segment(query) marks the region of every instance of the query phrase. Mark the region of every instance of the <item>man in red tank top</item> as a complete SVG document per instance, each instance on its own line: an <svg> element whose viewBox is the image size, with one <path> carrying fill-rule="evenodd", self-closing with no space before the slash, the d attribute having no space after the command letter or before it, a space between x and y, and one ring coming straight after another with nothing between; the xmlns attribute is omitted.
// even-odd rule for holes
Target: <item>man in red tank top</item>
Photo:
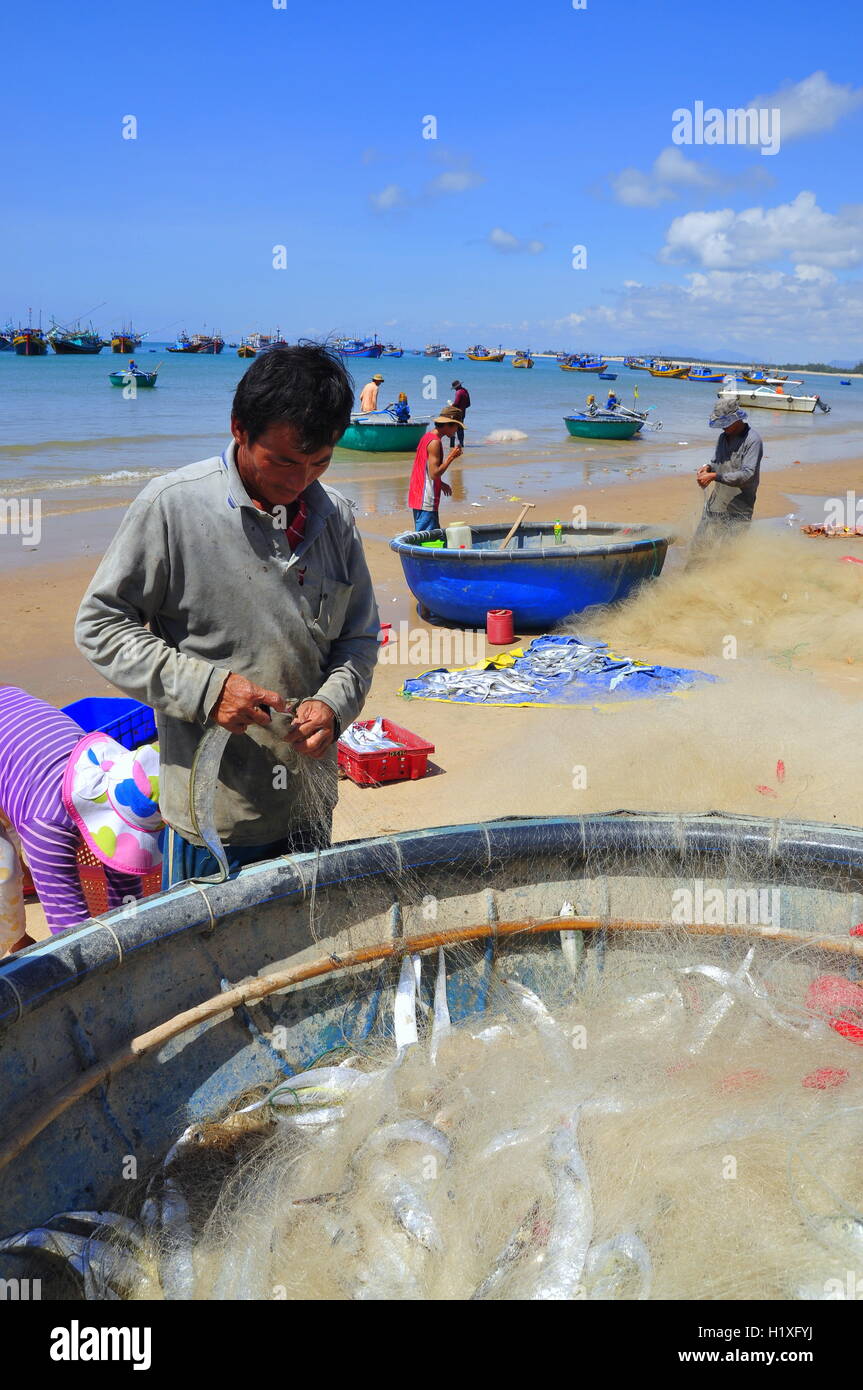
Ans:
<svg viewBox="0 0 863 1390"><path fill-rule="evenodd" d="M416 532L440 529L438 510L441 492L447 496L451 495L451 488L442 478L449 466L463 453L460 444L450 448L444 457L443 439L452 440L462 425L462 412L453 407L447 407L433 422L434 428L422 437L417 448L409 486L408 506L412 507Z"/></svg>

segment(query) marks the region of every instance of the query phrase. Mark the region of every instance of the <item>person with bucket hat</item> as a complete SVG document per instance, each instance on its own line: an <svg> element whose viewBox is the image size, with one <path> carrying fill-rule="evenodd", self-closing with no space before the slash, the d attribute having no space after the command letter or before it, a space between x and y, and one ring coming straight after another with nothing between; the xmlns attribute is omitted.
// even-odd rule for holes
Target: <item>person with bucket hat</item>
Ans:
<svg viewBox="0 0 863 1390"><path fill-rule="evenodd" d="M68 715L17 687L0 685L0 819L9 827L0 849L0 954L33 944L25 932L21 879L7 849L20 844L51 933L58 933L87 920L91 916L78 874L77 853L81 839L105 867L109 909L118 906L128 897L140 897L140 877L161 865L163 826L158 804L159 770L157 749L147 745L131 752L104 733L86 734Z"/></svg>
<svg viewBox="0 0 863 1390"><path fill-rule="evenodd" d="M712 461L698 469L696 480L702 490L713 487L705 500L704 511L693 541L694 548L721 537L739 533L739 528L749 523L752 517L760 478L763 444L761 437L748 423L747 413L741 409L736 397L725 395L717 401L708 423L710 428L720 431Z"/></svg>
<svg viewBox="0 0 863 1390"><path fill-rule="evenodd" d="M367 413L377 411L379 388L386 378L378 372L361 390L360 399L360 407L361 413Z"/></svg>
<svg viewBox="0 0 863 1390"><path fill-rule="evenodd" d="M462 445L454 444L444 456L443 439L453 441L459 428L464 429L462 412L454 406L446 406L433 421L433 429L421 437L417 448L409 486L408 504L413 511L415 530L419 533L439 529L439 502L441 493L449 497L453 489L442 479L448 468L462 453Z"/></svg>

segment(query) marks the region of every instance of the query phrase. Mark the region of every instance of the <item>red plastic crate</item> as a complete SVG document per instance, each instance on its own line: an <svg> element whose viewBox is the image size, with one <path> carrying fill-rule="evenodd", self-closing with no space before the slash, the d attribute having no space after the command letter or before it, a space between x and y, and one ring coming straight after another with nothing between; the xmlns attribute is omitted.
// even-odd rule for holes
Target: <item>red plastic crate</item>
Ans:
<svg viewBox="0 0 863 1390"><path fill-rule="evenodd" d="M99 916L108 909L108 887L103 863L96 857L80 836L76 854L79 878L88 909L93 917ZM140 878L141 896L146 897L161 891L161 883L162 871L161 866Z"/></svg>
<svg viewBox="0 0 863 1390"><path fill-rule="evenodd" d="M338 742L338 766L357 785L373 785L400 780L417 779L426 775L429 754L435 752L435 747L417 735L384 718L382 722L383 733L401 745L398 749L358 752ZM356 721L359 727L369 728L375 723L375 719Z"/></svg>

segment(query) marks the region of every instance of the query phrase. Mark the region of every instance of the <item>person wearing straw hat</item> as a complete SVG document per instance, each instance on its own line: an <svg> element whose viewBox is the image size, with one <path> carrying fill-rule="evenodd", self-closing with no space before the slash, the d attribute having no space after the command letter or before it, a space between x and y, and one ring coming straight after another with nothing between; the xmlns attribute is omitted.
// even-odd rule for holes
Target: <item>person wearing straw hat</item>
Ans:
<svg viewBox="0 0 863 1390"><path fill-rule="evenodd" d="M51 933L58 933L87 920L90 915L78 873L77 853L81 839L105 868L109 909L140 895L140 876L160 867L163 826L158 804L159 764L157 749L148 745L131 752L104 733L86 734L68 715L17 687L0 686L0 821L6 826L0 856L0 953L21 949L33 943L25 930L21 876L9 850L20 846Z"/></svg>
<svg viewBox="0 0 863 1390"><path fill-rule="evenodd" d="M708 423L710 428L720 431L712 461L698 469L696 480L702 490L713 487L706 498L702 518L693 540L693 548L722 537L740 533L739 528L748 524L752 519L759 482L763 448L762 438L748 423L747 413L741 408L736 397L721 397L715 406Z"/></svg>
<svg viewBox="0 0 863 1390"><path fill-rule="evenodd" d="M361 413L373 412L377 410L379 387L386 379L378 372L362 389L360 396L360 405Z"/></svg>
<svg viewBox="0 0 863 1390"><path fill-rule="evenodd" d="M424 532L440 529L439 504L441 493L449 497L453 489L442 479L448 468L462 453L462 445L455 443L444 456L443 439L453 441L458 430L464 428L462 411L453 406L446 406L432 423L434 428L421 437L417 448L409 486L408 504L413 511L415 531Z"/></svg>

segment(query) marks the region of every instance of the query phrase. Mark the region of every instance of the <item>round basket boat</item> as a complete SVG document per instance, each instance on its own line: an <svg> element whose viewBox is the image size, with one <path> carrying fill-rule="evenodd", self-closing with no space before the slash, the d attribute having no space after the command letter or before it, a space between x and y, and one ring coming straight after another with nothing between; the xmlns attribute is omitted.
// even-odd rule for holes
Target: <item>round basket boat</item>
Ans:
<svg viewBox="0 0 863 1390"><path fill-rule="evenodd" d="M355 418L337 443L336 447L373 453L392 452L413 452L429 428L428 422L397 423L388 412L379 412L373 415Z"/></svg>
<svg viewBox="0 0 863 1390"><path fill-rule="evenodd" d="M472 527L472 547L455 550L423 546L424 541L446 538L443 530L403 533L389 543L400 556L406 581L422 608L434 617L468 627L485 627L486 615L492 609L510 608L517 632L544 631L576 612L623 599L640 583L660 574L673 534L643 525L597 523L583 528L565 527L561 543L555 543L553 524L523 525L503 552L499 547L509 528L497 524Z"/></svg>
<svg viewBox="0 0 863 1390"><path fill-rule="evenodd" d="M0 1237L36 1226L58 1212L102 1211L115 1195L130 1154L142 1171L162 1156L184 1125L221 1111L251 1088L296 1073L327 1049L388 1035L401 956L459 945L446 955L449 1012L454 1022L486 1009L494 979L515 973L532 988L572 967L572 936L582 942L582 969L602 971L607 951L649 952L658 926L667 924L680 881L781 890L782 928L767 938L761 928L692 928L705 951L731 948L732 937L817 951L836 969L854 949L848 934L860 915L863 830L720 815L676 816L621 814L510 820L413 832L254 865L224 884L183 885L70 930L0 965L0 1078L4 1122L0 1161ZM427 921L424 894L434 893L437 917ZM577 904L578 917L561 919L561 903Z"/></svg>

